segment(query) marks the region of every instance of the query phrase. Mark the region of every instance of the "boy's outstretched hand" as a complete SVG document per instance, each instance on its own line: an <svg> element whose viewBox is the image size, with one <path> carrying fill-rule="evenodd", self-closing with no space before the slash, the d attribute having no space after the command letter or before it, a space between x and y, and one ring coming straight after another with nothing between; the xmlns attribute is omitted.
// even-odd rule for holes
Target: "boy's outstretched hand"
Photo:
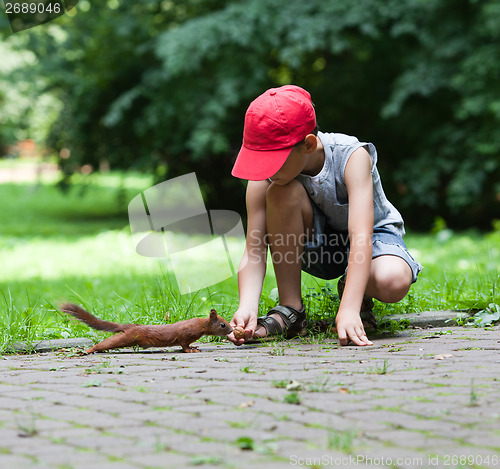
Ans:
<svg viewBox="0 0 500 469"><path fill-rule="evenodd" d="M245 311L241 311L238 309L231 320L230 324L234 331L235 327L240 327L244 329L244 338L238 339L234 338L234 332L232 332L227 336L229 340L238 346L243 344L247 340L253 337L254 332L257 326L257 315Z"/></svg>
<svg viewBox="0 0 500 469"><path fill-rule="evenodd" d="M359 346L373 345L373 343L367 338L361 318L358 312L354 311L347 311L339 311L336 317L336 324L338 336L341 345L346 346L350 341Z"/></svg>

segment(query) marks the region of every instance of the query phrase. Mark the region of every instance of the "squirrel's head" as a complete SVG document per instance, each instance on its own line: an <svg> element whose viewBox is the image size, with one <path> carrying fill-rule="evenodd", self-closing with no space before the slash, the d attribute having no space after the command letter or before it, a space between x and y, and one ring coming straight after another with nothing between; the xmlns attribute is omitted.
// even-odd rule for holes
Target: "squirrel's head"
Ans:
<svg viewBox="0 0 500 469"><path fill-rule="evenodd" d="M218 315L215 309L212 309L209 316L210 331L210 335L220 336L224 336L230 334L233 329L226 320Z"/></svg>

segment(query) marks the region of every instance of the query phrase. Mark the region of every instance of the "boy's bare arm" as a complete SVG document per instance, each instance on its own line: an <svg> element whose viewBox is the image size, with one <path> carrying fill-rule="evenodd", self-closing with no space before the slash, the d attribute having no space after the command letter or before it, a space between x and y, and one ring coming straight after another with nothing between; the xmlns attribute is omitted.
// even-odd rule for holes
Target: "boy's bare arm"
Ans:
<svg viewBox="0 0 500 469"><path fill-rule="evenodd" d="M231 327L242 326L245 330L245 339L250 338L257 327L257 317L260 297L266 269L267 254L266 229L266 192L271 182L265 181L248 181L246 198L248 222L246 244L244 254L240 264L238 275L239 299L239 306L231 321ZM231 333L228 337L237 345L243 343L244 339L235 339Z"/></svg>
<svg viewBox="0 0 500 469"><path fill-rule="evenodd" d="M371 173L371 158L365 148L361 147L350 156L345 171L345 181L348 193L349 207L348 227L350 243L350 250L346 284L336 321L338 334L341 345L347 345L349 339L357 345L373 345L366 336L360 316L360 310L364 294L370 273L372 254L373 213L373 183Z"/></svg>

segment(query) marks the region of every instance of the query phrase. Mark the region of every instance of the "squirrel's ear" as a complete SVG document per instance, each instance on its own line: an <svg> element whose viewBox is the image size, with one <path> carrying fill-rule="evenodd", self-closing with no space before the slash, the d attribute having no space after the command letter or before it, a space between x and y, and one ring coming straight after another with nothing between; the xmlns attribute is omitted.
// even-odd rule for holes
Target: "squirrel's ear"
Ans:
<svg viewBox="0 0 500 469"><path fill-rule="evenodd" d="M210 314L210 319L214 319L218 317L217 313L215 309L211 309Z"/></svg>

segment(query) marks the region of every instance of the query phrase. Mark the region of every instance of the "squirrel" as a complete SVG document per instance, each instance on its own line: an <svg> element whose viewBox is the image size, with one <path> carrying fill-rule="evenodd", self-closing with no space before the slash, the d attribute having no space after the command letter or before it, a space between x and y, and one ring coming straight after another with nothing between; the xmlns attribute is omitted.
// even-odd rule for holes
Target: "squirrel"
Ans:
<svg viewBox="0 0 500 469"><path fill-rule="evenodd" d="M225 319L217 315L216 310L212 309L208 318L194 318L181 321L172 324L154 325L121 324L102 320L96 317L76 304L67 303L60 306L60 310L72 316L93 328L99 330L114 332L114 335L86 350L86 354L124 347L139 346L143 348L173 346L180 345L184 352L201 352L198 348L189 345L205 335L224 336L232 332L232 328Z"/></svg>

